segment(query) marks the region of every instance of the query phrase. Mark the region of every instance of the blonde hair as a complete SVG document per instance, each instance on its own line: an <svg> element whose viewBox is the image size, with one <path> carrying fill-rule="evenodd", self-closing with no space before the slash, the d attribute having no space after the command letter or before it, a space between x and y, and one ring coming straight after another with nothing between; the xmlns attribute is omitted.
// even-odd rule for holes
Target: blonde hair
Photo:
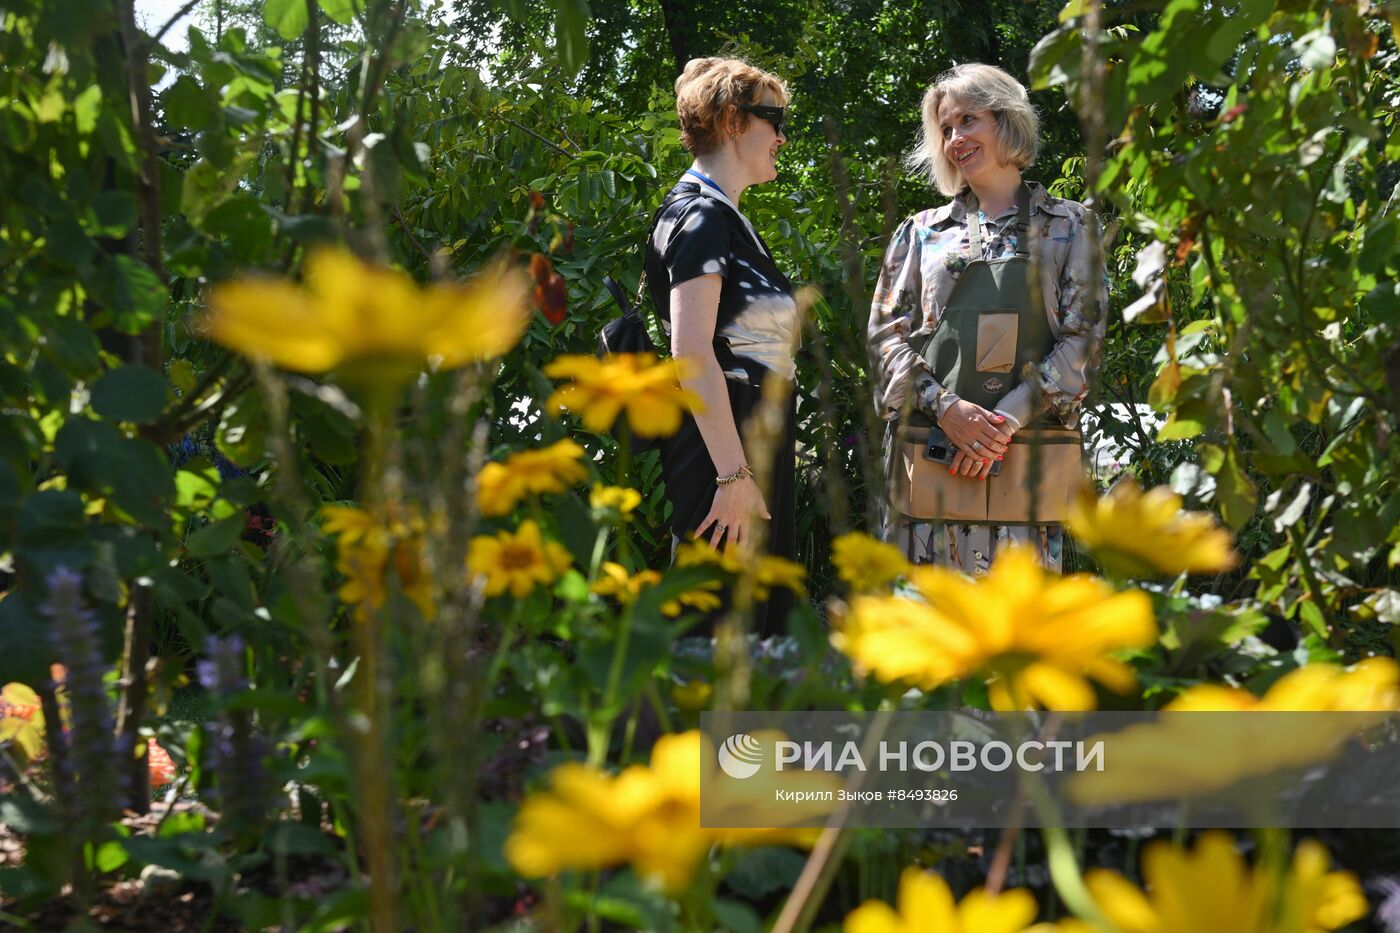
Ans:
<svg viewBox="0 0 1400 933"><path fill-rule="evenodd" d="M690 60L675 83L676 103L684 147L694 155L703 155L721 147L725 134L733 131L740 104L756 104L764 91L770 91L778 98L779 106L785 106L789 99L786 83L776 76L740 59L709 57Z"/></svg>
<svg viewBox="0 0 1400 933"><path fill-rule="evenodd" d="M970 63L957 66L939 76L924 95L922 106L922 127L918 143L905 159L910 170L927 174L942 194L956 196L968 187L959 168L946 157L937 114L944 101L950 99L965 111L993 113L998 125L998 160L1011 162L1023 169L1035 162L1039 148L1039 119L1024 87L1002 69L987 64Z"/></svg>

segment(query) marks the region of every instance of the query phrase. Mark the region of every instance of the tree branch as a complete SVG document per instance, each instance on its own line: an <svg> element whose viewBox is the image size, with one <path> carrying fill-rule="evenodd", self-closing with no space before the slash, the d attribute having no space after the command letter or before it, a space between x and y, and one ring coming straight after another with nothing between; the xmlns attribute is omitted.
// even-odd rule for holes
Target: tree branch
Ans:
<svg viewBox="0 0 1400 933"><path fill-rule="evenodd" d="M163 280L167 277L163 265L161 240L160 163L156 138L152 125L152 109L150 88L146 75L149 46L136 26L134 0L120 0L117 5L125 62L126 77L132 122L143 156L139 180L139 199L141 210L142 250L145 264ZM158 369L161 365L161 328L156 322L138 337L138 354L141 358L133 361Z"/></svg>
<svg viewBox="0 0 1400 933"><path fill-rule="evenodd" d="M124 640L121 691L116 721L117 736L130 740L132 749L145 712L148 690L147 669L150 653L154 607L153 590L150 585L136 584L130 591ZM149 746L145 757L137 758L133 755L125 761L126 771L122 776L128 808L142 814L149 813Z"/></svg>
<svg viewBox="0 0 1400 933"><path fill-rule="evenodd" d="M189 0L154 34L146 40L143 50L143 55L160 43L164 35L180 20L190 13L202 0Z"/></svg>
<svg viewBox="0 0 1400 933"><path fill-rule="evenodd" d="M497 114L493 114L498 119L507 124L528 134L563 155L571 159L575 156L562 146L546 137L528 126L508 117Z"/></svg>

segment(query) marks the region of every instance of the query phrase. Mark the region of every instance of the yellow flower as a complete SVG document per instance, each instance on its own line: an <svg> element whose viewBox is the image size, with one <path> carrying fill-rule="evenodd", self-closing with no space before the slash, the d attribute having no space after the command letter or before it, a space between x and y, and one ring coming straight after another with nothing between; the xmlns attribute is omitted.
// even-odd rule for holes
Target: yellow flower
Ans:
<svg viewBox="0 0 1400 933"><path fill-rule="evenodd" d="M427 571L424 552L426 527L420 516L411 509L390 503L381 519L357 507L328 505L322 507L323 529L336 538L337 570L346 578L337 592L340 599L348 605L378 609L387 599L386 574L391 564L406 598L413 602L425 619L434 619L436 609L432 580Z"/></svg>
<svg viewBox="0 0 1400 933"><path fill-rule="evenodd" d="M1084 772L1071 778L1070 793L1076 802L1090 806L1205 795L1227 788L1242 780L1331 759L1353 735L1400 708L1400 667L1390 657L1364 660L1349 672L1331 664L1312 664L1283 676L1261 697L1225 685L1205 684L1190 688L1163 708L1161 718L1095 737L1104 740L1115 766L1102 772ZM1296 713L1292 716L1247 715L1254 713ZM1233 713L1237 715L1184 715L1180 713Z"/></svg>
<svg viewBox="0 0 1400 933"><path fill-rule="evenodd" d="M707 707L713 694L713 686L701 680L695 680L688 683L673 685L671 692L673 700L680 709L690 712L700 711Z"/></svg>
<svg viewBox="0 0 1400 933"><path fill-rule="evenodd" d="M1136 681L1131 668L1110 655L1121 649L1146 647L1156 641L1157 631L1148 597L1139 591L1116 592L1101 580L1085 575L1061 576L1044 571L1028 548L1011 548L998 557L986 576L976 581L940 567L916 567L912 581L928 603L892 596L857 596L832 638L833 644L849 656L858 669L884 682L908 682L927 690L980 672L987 677L992 708L1009 712L1034 706L1063 710L1089 710L1096 704L1089 677L1118 692L1127 692Z"/></svg>
<svg viewBox="0 0 1400 933"><path fill-rule="evenodd" d="M44 754L44 731L45 723L40 701L36 692L26 685L12 681L0 689L0 745L11 743L19 750L22 763L33 761Z"/></svg>
<svg viewBox="0 0 1400 933"><path fill-rule="evenodd" d="M733 574L741 573L744 568L743 558L736 547L728 546L721 550L717 550L706 542L692 536L676 548L675 563L678 567L714 566L725 572Z"/></svg>
<svg viewBox="0 0 1400 933"><path fill-rule="evenodd" d="M420 288L401 271L369 265L345 250L322 249L306 260L304 285L265 278L248 277L228 282L212 290L204 326L210 338L244 355L266 359L285 369L316 374L358 361L419 366L432 361L444 369L499 356L515 345L528 323L528 281L522 272L498 263L465 283L442 283Z"/></svg>
<svg viewBox="0 0 1400 933"><path fill-rule="evenodd" d="M588 477L588 470L581 460L585 453L584 447L566 438L542 449L516 452L507 457L504 462L487 463L477 477L477 501L483 516L496 517L508 514L528 495L560 494Z"/></svg>
<svg viewBox="0 0 1400 933"><path fill-rule="evenodd" d="M599 578L590 589L595 594L614 597L625 606L636 602L644 588L655 585L662 581L662 573L648 569L630 575L624 566L615 562L603 562L599 569ZM709 611L720 607L722 601L714 591L721 587L720 581L704 581L664 603L661 608L664 615L674 618L682 613L686 606L702 611Z"/></svg>
<svg viewBox="0 0 1400 933"><path fill-rule="evenodd" d="M835 539L832 543L832 560L838 571L838 576L856 593L882 590L900 577L908 574L911 568L904 555L897 547L860 532L851 532Z"/></svg>
<svg viewBox="0 0 1400 933"><path fill-rule="evenodd" d="M1128 933L1316 933L1337 929L1368 914L1368 903L1355 876L1346 871L1329 871L1329 856L1323 844L1309 838L1298 845L1285 877L1279 879L1264 867L1251 868L1237 851L1230 835L1216 830L1202 834L1192 851L1161 841L1148 845L1141 859L1145 890L1116 872L1099 868L1086 873L1085 882L1095 903L1116 929ZM1059 928L1066 933L1088 933L1092 928L1083 922L1063 921Z"/></svg>
<svg viewBox="0 0 1400 933"><path fill-rule="evenodd" d="M700 827L700 793L703 767L708 774L717 770L716 756L698 731L662 736L654 746L649 765L631 765L616 776L575 762L563 765L551 772L549 790L530 794L519 809L504 854L513 868L525 878L540 878L565 870L592 870L630 863L640 877L659 882L668 892L678 892L689 883L700 861L713 845L757 845L812 841L811 830L742 830L708 829Z"/></svg>
<svg viewBox="0 0 1400 933"><path fill-rule="evenodd" d="M628 514L639 505L642 499L640 492L634 489L623 487L595 484L590 494L590 505L593 509L601 511L608 510L614 510L622 514Z"/></svg>
<svg viewBox="0 0 1400 933"><path fill-rule="evenodd" d="M600 576L591 588L591 592L599 595L612 596L625 605L635 604L643 588L659 583L663 576L655 570L643 570L634 575L629 575L625 567L615 562L607 561L599 567Z"/></svg>
<svg viewBox="0 0 1400 933"><path fill-rule="evenodd" d="M1217 573L1233 568L1239 558L1233 550L1231 536L1209 513L1183 512L1181 498L1164 485L1143 493L1134 482L1120 482L1108 495L1097 498L1088 489L1072 507L1067 523L1072 534L1111 572L1130 578L1187 573Z"/></svg>
<svg viewBox="0 0 1400 933"><path fill-rule="evenodd" d="M470 542L467 563L468 570L475 576L485 578L485 593L488 597L502 594L508 589L515 598L524 598L538 585L547 585L557 579L571 564L571 559L566 549L556 542L544 539L538 524L531 520L522 522L517 532L503 531L493 535L478 535Z"/></svg>
<svg viewBox="0 0 1400 933"><path fill-rule="evenodd" d="M617 354L602 359L585 355L565 355L544 367L544 374L556 379L571 380L556 390L547 401L546 408L555 413L567 409L581 415L585 428L599 432L609 429L624 409L632 431L641 437L667 437L679 430L685 410L698 411L703 407L698 396L680 386L684 363L674 360L660 360L649 354Z"/></svg>
<svg viewBox="0 0 1400 933"><path fill-rule="evenodd" d="M805 597L805 569L800 563L774 555L765 554L759 555L754 574L755 584L754 597L761 600L767 598L772 587L784 587L790 590L800 598Z"/></svg>
<svg viewBox="0 0 1400 933"><path fill-rule="evenodd" d="M1033 895L1027 889L1015 889L992 895L979 888L970 892L961 902L955 902L951 890L939 875L911 867L902 872L897 891L897 910L878 900L868 900L847 916L843 925L843 933L984 933L1021 933L1029 928L1037 913L1037 905Z"/></svg>
<svg viewBox="0 0 1400 933"><path fill-rule="evenodd" d="M1400 667L1394 659L1377 657L1363 660L1349 670L1330 664L1311 664L1293 671L1276 681L1260 698L1245 690L1217 684L1202 684L1188 689L1164 707L1164 711L1233 711L1237 710L1287 712L1388 712L1400 709Z"/></svg>
<svg viewBox="0 0 1400 933"><path fill-rule="evenodd" d="M662 605L663 614L672 618L679 616L687 607L705 613L719 609L722 605L722 600L717 591L721 589L721 583L716 580L702 582Z"/></svg>

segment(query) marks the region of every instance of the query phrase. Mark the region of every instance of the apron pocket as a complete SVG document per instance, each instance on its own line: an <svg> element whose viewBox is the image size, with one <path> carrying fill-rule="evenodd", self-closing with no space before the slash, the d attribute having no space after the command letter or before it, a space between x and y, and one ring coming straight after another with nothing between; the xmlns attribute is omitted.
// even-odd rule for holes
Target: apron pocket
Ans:
<svg viewBox="0 0 1400 933"><path fill-rule="evenodd" d="M978 318L976 347L977 371L982 372L1007 373L1012 371L1015 365L1018 330L1018 315L1014 313L998 313L982 313Z"/></svg>
<svg viewBox="0 0 1400 933"><path fill-rule="evenodd" d="M1084 463L1082 442L1078 431L1050 430L1041 432L1033 429L1019 432L1004 457L1000 474L989 481L988 519L993 522L1011 524L1058 524L1066 521L1071 506L1087 479Z"/></svg>
<svg viewBox="0 0 1400 933"><path fill-rule="evenodd" d="M922 439L910 439L909 434L918 435L912 431L897 439L893 459L893 473L890 490L892 510L909 519L981 522L987 521L988 490L985 481L961 476L949 476L948 465L929 460L924 455L928 435L925 428Z"/></svg>

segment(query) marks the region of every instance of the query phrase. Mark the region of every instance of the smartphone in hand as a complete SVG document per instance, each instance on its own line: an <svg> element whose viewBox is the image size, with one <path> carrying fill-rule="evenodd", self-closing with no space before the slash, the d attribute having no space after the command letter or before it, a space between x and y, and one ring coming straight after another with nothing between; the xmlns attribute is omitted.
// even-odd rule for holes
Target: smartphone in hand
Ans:
<svg viewBox="0 0 1400 933"><path fill-rule="evenodd" d="M951 466L959 450L940 428L934 427L930 429L929 439L924 452L925 459ZM992 460L988 475L998 475L1002 464L1000 460Z"/></svg>

